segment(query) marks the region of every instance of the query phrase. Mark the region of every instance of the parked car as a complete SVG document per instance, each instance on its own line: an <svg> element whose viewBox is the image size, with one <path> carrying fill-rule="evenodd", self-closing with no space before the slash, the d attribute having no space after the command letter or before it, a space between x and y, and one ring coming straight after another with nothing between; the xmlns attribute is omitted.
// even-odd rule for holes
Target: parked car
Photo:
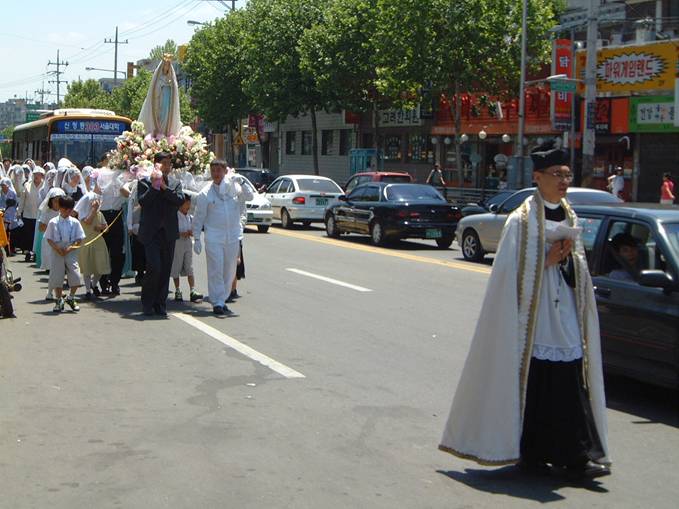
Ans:
<svg viewBox="0 0 679 509"><path fill-rule="evenodd" d="M269 229L272 223L273 213L271 204L264 194L257 191L254 186L247 177L244 177L244 185L248 186L253 194L253 199L247 202L246 201L247 221L246 225L255 225L260 233L266 233Z"/></svg>
<svg viewBox="0 0 679 509"><path fill-rule="evenodd" d="M268 188L265 196L271 203L273 211L273 217L280 220L283 228L291 228L295 222L301 222L305 227L314 222L324 222L326 209L337 202L339 197L345 195L339 185L329 178L310 175L285 175L277 178Z"/></svg>
<svg viewBox="0 0 679 509"><path fill-rule="evenodd" d="M471 215L480 214L488 212L491 206L500 204L516 191L511 190L503 190L477 203L470 203L460 209L463 217Z"/></svg>
<svg viewBox="0 0 679 509"><path fill-rule="evenodd" d="M662 208L654 204L622 204L609 206L574 206L583 230L583 241L595 289L602 339L603 359L605 370L659 386L679 389L679 209ZM619 235L630 236L637 248L621 254L622 250L616 250L614 240Z"/></svg>
<svg viewBox="0 0 679 509"><path fill-rule="evenodd" d="M347 195L340 197L339 203L330 206L325 213L326 232L328 236L336 238L345 233L354 233L370 235L373 245L383 245L392 240L410 238L419 238L435 240L439 248L446 249L452 244L456 225L461 216L459 209L449 204L437 190L428 185L407 183L397 184L375 182L360 185Z"/></svg>
<svg viewBox="0 0 679 509"><path fill-rule="evenodd" d="M245 167L247 168L237 168L236 172L248 178L248 179L258 191L262 191L274 181L274 175L267 169Z"/></svg>
<svg viewBox="0 0 679 509"><path fill-rule="evenodd" d="M344 188L346 194L349 194L353 189L362 184L370 182L401 183L409 183L414 182L413 176L406 172L395 172L384 171L380 172L363 172L354 174L347 182Z"/></svg>
<svg viewBox="0 0 679 509"><path fill-rule="evenodd" d="M499 243L501 233L508 215L517 208L531 195L535 192L535 188L527 188L516 191L500 204L492 204L488 213L478 214L465 217L457 224L457 238L465 259L478 262L483 260L485 254L495 252ZM608 192L593 189L572 187L568 189L567 198L572 205L589 204L615 204L623 201Z"/></svg>

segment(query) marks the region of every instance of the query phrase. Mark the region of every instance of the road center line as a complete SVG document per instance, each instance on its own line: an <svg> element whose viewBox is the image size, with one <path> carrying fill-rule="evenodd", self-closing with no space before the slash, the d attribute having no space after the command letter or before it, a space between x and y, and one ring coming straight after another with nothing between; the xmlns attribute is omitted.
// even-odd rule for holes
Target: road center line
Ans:
<svg viewBox="0 0 679 509"><path fill-rule="evenodd" d="M230 348L251 359L257 362L288 379L299 378L306 378L303 374L261 353L216 329L185 313L172 313L173 316L196 328Z"/></svg>
<svg viewBox="0 0 679 509"><path fill-rule="evenodd" d="M292 268L287 268L286 271L323 281L328 283L347 288L360 292L372 292L372 290L370 289L348 283L327 277L315 274L301 270Z"/></svg>
<svg viewBox="0 0 679 509"><path fill-rule="evenodd" d="M285 236L338 247L346 249L354 250L412 261L472 272L489 275L491 271L490 267L462 262L449 261L417 255L410 254L383 248L376 247L353 243L348 241L338 240L296 232L272 228L270 232L277 235Z"/></svg>

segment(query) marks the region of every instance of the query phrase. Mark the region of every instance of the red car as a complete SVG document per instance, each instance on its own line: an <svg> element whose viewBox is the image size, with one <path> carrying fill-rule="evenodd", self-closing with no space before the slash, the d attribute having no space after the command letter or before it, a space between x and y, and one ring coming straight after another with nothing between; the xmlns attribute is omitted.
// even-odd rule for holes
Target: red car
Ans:
<svg viewBox="0 0 679 509"><path fill-rule="evenodd" d="M347 182L344 187L345 194L349 194L353 189L359 185L370 182L401 183L410 183L414 182L414 178L407 172L395 172L384 171L380 172L364 172L354 174Z"/></svg>

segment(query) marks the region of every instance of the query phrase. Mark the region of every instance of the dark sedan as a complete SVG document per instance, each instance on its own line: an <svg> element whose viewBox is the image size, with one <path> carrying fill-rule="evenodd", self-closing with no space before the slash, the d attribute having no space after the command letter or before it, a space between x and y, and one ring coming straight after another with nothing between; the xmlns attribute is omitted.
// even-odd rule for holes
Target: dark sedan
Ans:
<svg viewBox="0 0 679 509"><path fill-rule="evenodd" d="M470 203L462 207L461 212L463 217L471 215L482 214L490 211L491 206L496 205L496 206L502 203L514 193L514 190L501 190L495 194L477 203Z"/></svg>
<svg viewBox="0 0 679 509"><path fill-rule="evenodd" d="M600 321L604 365L608 372L617 373L656 385L679 389L679 209L650 204L621 204L606 206L574 206L583 230L582 236L593 281Z"/></svg>
<svg viewBox="0 0 679 509"><path fill-rule="evenodd" d="M340 197L340 201L327 209L325 219L327 236L336 238L345 233L369 234L374 245L383 245L392 240L411 238L418 238L435 240L439 248L446 249L452 244L456 227L461 215L459 208L449 204L438 191L429 185L373 182L356 187L349 195Z"/></svg>

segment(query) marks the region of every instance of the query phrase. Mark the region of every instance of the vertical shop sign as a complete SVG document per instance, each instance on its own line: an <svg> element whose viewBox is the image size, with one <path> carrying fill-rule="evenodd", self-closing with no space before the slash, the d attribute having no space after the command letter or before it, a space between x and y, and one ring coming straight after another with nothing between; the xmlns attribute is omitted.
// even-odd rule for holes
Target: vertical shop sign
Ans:
<svg viewBox="0 0 679 509"><path fill-rule="evenodd" d="M572 102L574 99L574 93L570 92L558 91L553 90L551 99L552 115L551 113L552 124L555 130L566 130L570 129L572 118ZM568 39L558 39L554 41L552 72L553 75L565 75L569 78L573 78L572 67L573 52L572 49L572 41Z"/></svg>

